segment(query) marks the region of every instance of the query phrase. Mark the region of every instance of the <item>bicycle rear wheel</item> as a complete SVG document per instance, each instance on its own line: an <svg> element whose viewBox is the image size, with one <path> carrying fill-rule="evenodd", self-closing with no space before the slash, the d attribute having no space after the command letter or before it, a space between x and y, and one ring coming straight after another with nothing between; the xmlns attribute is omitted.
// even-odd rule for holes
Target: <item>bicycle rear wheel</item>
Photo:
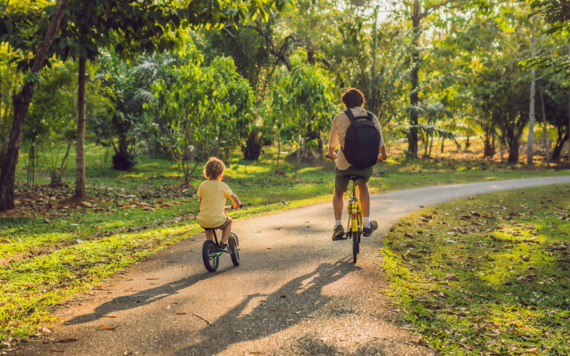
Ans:
<svg viewBox="0 0 570 356"><path fill-rule="evenodd" d="M237 235L233 232L231 232L228 242L230 251L231 258L233 265L237 267L240 263L239 250L239 240Z"/></svg>
<svg viewBox="0 0 570 356"><path fill-rule="evenodd" d="M351 232L352 236L353 246L353 263L356 264L357 260L357 255L359 251L359 242L358 233L356 232Z"/></svg>
<svg viewBox="0 0 570 356"><path fill-rule="evenodd" d="M206 240L203 245L202 255L204 264L206 268L209 272L214 272L218 269L219 263L219 257L216 253L217 251L216 244L210 240Z"/></svg>

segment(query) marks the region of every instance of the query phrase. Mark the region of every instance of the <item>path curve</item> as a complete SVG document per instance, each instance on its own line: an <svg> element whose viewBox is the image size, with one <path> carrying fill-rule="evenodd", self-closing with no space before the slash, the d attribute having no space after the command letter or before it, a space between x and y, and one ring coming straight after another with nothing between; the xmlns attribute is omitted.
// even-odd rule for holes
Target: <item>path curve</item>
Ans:
<svg viewBox="0 0 570 356"><path fill-rule="evenodd" d="M56 311L64 321L48 339L29 342L16 351L16 355L52 355L61 350L66 355L334 355L435 355L431 349L417 344L417 338L399 322L398 311L391 308L386 297L379 292L387 286L379 264L378 248L386 231L401 217L419 209L420 205L429 206L467 196L524 187L570 182L570 176L564 176L429 187L380 194L372 197L372 218L378 220L380 228L372 237L364 239L356 267L351 262L351 243L331 241L333 218L331 203L323 203L237 221L233 229L240 235L242 265L235 269L226 255L217 273L206 273L201 260L202 234L180 242L113 277L104 289L75 299ZM64 338L76 338L77 342L55 343ZM102 324L117 328L113 330L101 330L98 326Z"/></svg>

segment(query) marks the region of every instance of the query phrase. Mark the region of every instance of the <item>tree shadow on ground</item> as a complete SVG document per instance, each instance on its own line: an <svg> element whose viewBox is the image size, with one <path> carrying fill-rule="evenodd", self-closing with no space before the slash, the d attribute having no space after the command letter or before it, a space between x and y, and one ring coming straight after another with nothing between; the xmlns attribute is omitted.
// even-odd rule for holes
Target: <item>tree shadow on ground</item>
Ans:
<svg viewBox="0 0 570 356"><path fill-rule="evenodd" d="M191 276L159 286L154 288L142 290L137 293L125 296L118 297L97 307L91 314L83 315L78 316L66 322L65 325L76 325L91 322L101 318L105 315L120 311L133 309L142 307L176 294L180 291L208 278L214 277L226 271L229 271L229 269L215 273L204 273Z"/></svg>
<svg viewBox="0 0 570 356"><path fill-rule="evenodd" d="M322 294L322 288L339 280L350 273L361 269L350 262L350 258L347 257L333 264L323 263L315 270L292 280L273 293L268 296L260 294L250 294L239 304L200 331L200 342L177 351L174 355L216 355L236 343L260 339L279 332L303 321L306 316L320 310L330 302L331 298ZM266 297L250 312L246 314L246 309L249 303L260 297Z"/></svg>

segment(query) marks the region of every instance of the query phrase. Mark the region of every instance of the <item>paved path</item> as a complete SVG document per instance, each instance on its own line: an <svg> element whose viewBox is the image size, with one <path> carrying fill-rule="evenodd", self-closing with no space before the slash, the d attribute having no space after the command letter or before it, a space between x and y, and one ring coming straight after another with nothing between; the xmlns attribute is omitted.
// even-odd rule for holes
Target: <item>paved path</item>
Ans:
<svg viewBox="0 0 570 356"><path fill-rule="evenodd" d="M77 342L57 343L44 339L27 343L16 355L56 355L62 350L64 355L358 355L434 355L431 350L416 343L417 337L403 327L396 310L390 308L387 298L379 292L387 286L384 275L378 267L380 260L377 252L386 231L397 219L418 209L420 205L428 206L467 196L515 188L558 183L570 183L570 176L430 187L393 192L372 196L372 216L381 223L378 231L362 242L358 265L351 264L351 243L331 241L333 217L331 203L323 203L235 222L234 230L240 235L242 265L234 269L228 256L222 259L218 273L206 273L201 260L202 234L183 241L129 268L123 275L118 274L102 289L71 301L56 312L64 321L51 336L53 341L75 337ZM118 327L114 330L99 330L101 324Z"/></svg>

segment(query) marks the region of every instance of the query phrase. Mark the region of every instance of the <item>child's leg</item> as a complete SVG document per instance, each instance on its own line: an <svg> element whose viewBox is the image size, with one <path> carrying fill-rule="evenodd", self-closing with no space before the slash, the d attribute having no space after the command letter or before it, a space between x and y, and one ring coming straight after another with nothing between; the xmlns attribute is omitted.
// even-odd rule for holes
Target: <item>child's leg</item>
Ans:
<svg viewBox="0 0 570 356"><path fill-rule="evenodd" d="M225 244L227 244L231 231L232 221L230 220L228 225L222 230L222 242Z"/></svg>
<svg viewBox="0 0 570 356"><path fill-rule="evenodd" d="M207 230L205 231L206 237L206 239L211 240L213 241L214 239L214 235L213 230Z"/></svg>

